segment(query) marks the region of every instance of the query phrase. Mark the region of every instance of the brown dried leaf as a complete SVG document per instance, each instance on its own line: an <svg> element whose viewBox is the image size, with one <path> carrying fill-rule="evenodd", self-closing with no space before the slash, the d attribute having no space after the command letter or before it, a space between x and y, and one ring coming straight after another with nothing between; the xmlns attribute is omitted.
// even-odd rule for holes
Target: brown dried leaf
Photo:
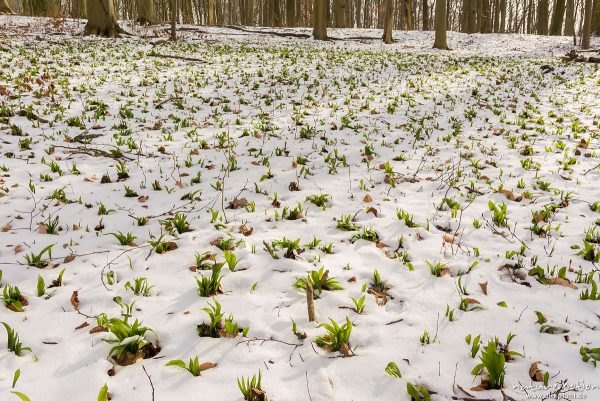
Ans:
<svg viewBox="0 0 600 401"><path fill-rule="evenodd" d="M78 309L79 304L78 291L73 291L71 298L71 303L74 309Z"/></svg>
<svg viewBox="0 0 600 401"><path fill-rule="evenodd" d="M108 330L106 327L102 326L96 326L89 330L89 334L92 334L104 332L108 332Z"/></svg>
<svg viewBox="0 0 600 401"><path fill-rule="evenodd" d="M218 365L216 364L218 363L206 362L199 365L199 367L200 371L203 371L214 368Z"/></svg>
<svg viewBox="0 0 600 401"><path fill-rule="evenodd" d="M6 232L10 230L11 230L12 226L11 222L10 222L6 224L0 228L0 232Z"/></svg>
<svg viewBox="0 0 600 401"><path fill-rule="evenodd" d="M229 204L228 208L231 209L237 209L246 207L248 204L248 202L246 198L240 198L242 199L234 198L233 200L229 202Z"/></svg>
<svg viewBox="0 0 600 401"><path fill-rule="evenodd" d="M479 283L479 285L484 295L488 296L488 282L483 282L485 283Z"/></svg>
<svg viewBox="0 0 600 401"><path fill-rule="evenodd" d="M47 229L45 223L44 224L43 222L38 224L38 232L41 234L47 234Z"/></svg>
<svg viewBox="0 0 600 401"><path fill-rule="evenodd" d="M89 324L88 322L83 322L83 323L76 327L75 330L78 330L86 327L90 325Z"/></svg>
<svg viewBox="0 0 600 401"><path fill-rule="evenodd" d="M372 202L373 199L372 198L369 194L366 194L363 199L363 202L368 203Z"/></svg>
<svg viewBox="0 0 600 401"><path fill-rule="evenodd" d="M63 263L69 263L73 261L76 257L76 255L75 254L71 254L67 256L64 259Z"/></svg>
<svg viewBox="0 0 600 401"><path fill-rule="evenodd" d="M548 278L547 283L551 285L559 285L570 288L575 289L579 288L570 281L570 280L563 278L557 277L553 277L549 279Z"/></svg>

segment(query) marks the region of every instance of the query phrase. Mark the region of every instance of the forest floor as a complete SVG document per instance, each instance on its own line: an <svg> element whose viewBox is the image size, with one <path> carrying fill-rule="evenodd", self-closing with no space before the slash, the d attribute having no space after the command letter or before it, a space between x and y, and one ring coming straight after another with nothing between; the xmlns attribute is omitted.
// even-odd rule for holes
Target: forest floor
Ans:
<svg viewBox="0 0 600 401"><path fill-rule="evenodd" d="M221 28L189 27L178 43L163 42L166 27L129 31L150 37L103 40L78 37L81 23L1 17L0 28L0 262L3 303L0 320L17 332L25 350L7 350L7 334L0 333L0 399L17 399L14 390L35 401L94 400L105 383L114 400L242 400L236 379L262 373L262 389L271 401L368 400L410 400L406 387L431 394L431 400L526 399L559 396L600 400L600 381L595 363L600 360L600 273L600 71L597 64L563 63L559 57L571 48L573 39L516 35L469 35L450 33L451 53L431 50L432 33L395 32L396 44L386 46L376 41L380 31L330 30L339 40L324 43ZM474 370L482 355L506 359L504 390L492 389L493 369ZM166 362L197 357L202 365L200 378ZM315 287L316 323L307 322L306 280ZM319 324L332 320L342 326L333 338ZM209 319L210 305L222 307L222 318ZM136 319L152 331L131 327ZM307 34L307 29L277 31Z"/></svg>

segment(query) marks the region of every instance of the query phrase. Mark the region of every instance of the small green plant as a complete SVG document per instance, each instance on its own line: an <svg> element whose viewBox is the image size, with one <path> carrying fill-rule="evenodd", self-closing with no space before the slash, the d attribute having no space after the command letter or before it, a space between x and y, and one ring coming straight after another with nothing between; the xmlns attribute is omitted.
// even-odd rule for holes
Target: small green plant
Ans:
<svg viewBox="0 0 600 401"><path fill-rule="evenodd" d="M414 228L418 227L418 224L414 223L413 219L413 215L409 215L408 213L401 209L398 209L396 213L399 220L403 220L406 226L410 228Z"/></svg>
<svg viewBox="0 0 600 401"><path fill-rule="evenodd" d="M219 338L219 331L221 328L221 321L224 315L221 311L221 305L215 298L214 300L215 304L213 305L209 302L209 308L203 308L202 310L207 313L210 319L209 325L203 324L197 326L197 330L201 336L206 336L215 338Z"/></svg>
<svg viewBox="0 0 600 401"><path fill-rule="evenodd" d="M357 225L352 222L352 216L350 215L343 215L338 219L336 219L337 228L343 231L356 231L360 228Z"/></svg>
<svg viewBox="0 0 600 401"><path fill-rule="evenodd" d="M16 312L23 312L23 303L26 302L19 289L18 286L8 285L3 288L2 299L6 307Z"/></svg>
<svg viewBox="0 0 600 401"><path fill-rule="evenodd" d="M269 401L265 393L262 389L261 385L262 375L260 369L258 375L253 375L251 379L250 377L246 378L242 377L237 379L237 384L239 389L243 396L245 401Z"/></svg>
<svg viewBox="0 0 600 401"><path fill-rule="evenodd" d="M150 290L156 286L152 285L149 285L147 278L139 277L141 278L133 278L133 282L127 281L123 287L127 290L131 290L136 295L140 295L146 297L150 295Z"/></svg>
<svg viewBox="0 0 600 401"><path fill-rule="evenodd" d="M583 361L587 363L588 362L590 362L595 368L597 365L600 361L600 348L595 348L581 347L579 351Z"/></svg>
<svg viewBox="0 0 600 401"><path fill-rule="evenodd" d="M329 277L329 271L322 268L318 270L309 271L306 278L300 278L294 283L293 287L296 288L301 289L306 291L307 285L310 284L313 288L315 298L317 298L321 295L323 291L329 291L342 290L343 288L336 279Z"/></svg>
<svg viewBox="0 0 600 401"><path fill-rule="evenodd" d="M44 256L47 252L49 260L51 257L51 251L54 244L45 247L37 254L31 253L25 256L26 261L29 266L39 268L43 268L47 266L48 262L44 260Z"/></svg>
<svg viewBox="0 0 600 401"><path fill-rule="evenodd" d="M468 334L465 339L466 343L470 345L471 347L471 358L475 358L479 352L480 348L480 335L477 335L473 340L471 334Z"/></svg>
<svg viewBox="0 0 600 401"><path fill-rule="evenodd" d="M209 277L202 275L201 278L195 277L197 283L198 289L197 287L198 294L202 297L210 297L222 292L221 285L222 276L220 274L222 266L218 265L213 268L212 273Z"/></svg>
<svg viewBox="0 0 600 401"><path fill-rule="evenodd" d="M411 401L431 401L431 397L428 390L424 388L424 387L420 385L407 382L407 394L411 397Z"/></svg>
<svg viewBox="0 0 600 401"><path fill-rule="evenodd" d="M595 244L588 242L584 240L583 242L583 246L577 254L579 256L583 256L583 259L595 263L600 263L600 251L598 251Z"/></svg>
<svg viewBox="0 0 600 401"><path fill-rule="evenodd" d="M201 366L198 359L197 355L194 359L190 358L187 364L182 360L172 360L168 362L165 366L176 366L188 371L192 376L196 377L200 376L202 371Z"/></svg>
<svg viewBox="0 0 600 401"><path fill-rule="evenodd" d="M117 232L109 233L106 235L111 235L116 238L120 245L126 245L126 246L130 245L138 238L131 233L124 234L120 231Z"/></svg>
<svg viewBox="0 0 600 401"><path fill-rule="evenodd" d="M104 340L110 344L115 344L109 351L108 357L114 356L117 361L127 358L133 358L133 362L139 357L144 358L150 356L155 356L150 353L144 351L145 347L151 345L150 341L145 338L150 331L156 335L153 330L143 326L136 318L133 324L128 323L128 316L123 319L117 318L113 318L104 322L105 326L114 337Z"/></svg>
<svg viewBox="0 0 600 401"><path fill-rule="evenodd" d="M309 201L315 205L319 207L325 208L327 205L328 198L331 198L331 195L327 194L320 194L318 195L314 194L307 197L306 196L306 201Z"/></svg>
<svg viewBox="0 0 600 401"><path fill-rule="evenodd" d="M315 339L316 344L322 347L326 347L331 351L339 351L345 356L350 356L350 346L349 342L352 329L352 324L347 316L344 325L340 325L332 319L329 319L331 324L324 323L319 325L320 328L325 328L326 332L325 336L320 336Z"/></svg>
<svg viewBox="0 0 600 401"><path fill-rule="evenodd" d="M581 300L585 300L600 301L600 294L598 291L598 286L595 280L592 279L591 281L590 279L591 289L584 289L580 294L580 298Z"/></svg>
<svg viewBox="0 0 600 401"><path fill-rule="evenodd" d="M226 250L225 252L224 250L224 257L228 267L232 273L233 272L234 272L239 261L237 260L237 256L232 252Z"/></svg>
<svg viewBox="0 0 600 401"><path fill-rule="evenodd" d="M385 368L385 372L389 375L396 378L401 378L402 376L400 370L395 362L389 362Z"/></svg>
<svg viewBox="0 0 600 401"><path fill-rule="evenodd" d="M496 226L501 227L506 227L508 224L507 211L507 207L505 203L497 204L489 200L488 205L489 209L492 213L492 220Z"/></svg>
<svg viewBox="0 0 600 401"><path fill-rule="evenodd" d="M433 276L437 277L441 277L447 270L446 268L445 270L445 264L444 264L440 262L436 262L434 265L431 261L426 260L427 265L429 266L430 272Z"/></svg>
<svg viewBox="0 0 600 401"><path fill-rule="evenodd" d="M100 401L109 401L109 397L108 388L107 384L105 383L101 388L98 394L97 400Z"/></svg>
<svg viewBox="0 0 600 401"><path fill-rule="evenodd" d="M490 341L480 355L480 363L470 372L474 375L479 375L485 369L487 375L488 385L488 389L500 389L503 387L505 375L505 358L504 354L498 352L496 342Z"/></svg>
<svg viewBox="0 0 600 401"><path fill-rule="evenodd" d="M22 352L25 351L32 352L31 347L23 347L22 343L20 342L18 333L13 329L6 323L2 322L6 330L7 334L7 351L12 352L17 356L21 356Z"/></svg>
<svg viewBox="0 0 600 401"><path fill-rule="evenodd" d="M179 234L183 234L183 233L191 231L190 225L187 221L187 215L184 214L176 213L171 222L172 226L177 232Z"/></svg>
<svg viewBox="0 0 600 401"><path fill-rule="evenodd" d="M364 312L365 306L365 301L366 297L364 294L362 297L357 300L353 297L350 297L355 307L354 309L356 313L361 314L365 313Z"/></svg>
<svg viewBox="0 0 600 401"><path fill-rule="evenodd" d="M363 227L360 231L360 232L351 237L351 242L355 242L357 240L361 239L372 242L378 242L379 240L379 236L375 230L373 228L369 227Z"/></svg>

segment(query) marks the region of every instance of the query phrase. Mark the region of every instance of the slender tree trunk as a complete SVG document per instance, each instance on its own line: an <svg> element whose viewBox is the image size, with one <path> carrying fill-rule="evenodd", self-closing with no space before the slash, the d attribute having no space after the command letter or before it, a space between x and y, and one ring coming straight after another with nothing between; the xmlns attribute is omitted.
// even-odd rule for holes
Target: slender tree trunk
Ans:
<svg viewBox="0 0 600 401"><path fill-rule="evenodd" d="M582 49L586 50L590 48L591 34L592 17L593 9L593 5L592 0L585 0L584 13L583 18L584 20L583 25L581 45Z"/></svg>
<svg viewBox="0 0 600 401"><path fill-rule="evenodd" d="M434 48L439 49L446 50L448 49L447 40L447 7L446 0L436 0L435 5L435 35Z"/></svg>
<svg viewBox="0 0 600 401"><path fill-rule="evenodd" d="M286 0L286 23L287 27L295 27L296 25L296 7L295 0Z"/></svg>
<svg viewBox="0 0 600 401"><path fill-rule="evenodd" d="M137 4L138 6L138 23L145 25L155 25L156 21L154 6L154 0L138 0Z"/></svg>
<svg viewBox="0 0 600 401"><path fill-rule="evenodd" d="M467 32L471 34L477 32L477 0L467 0L468 7L467 10Z"/></svg>
<svg viewBox="0 0 600 401"><path fill-rule="evenodd" d="M14 14L14 12L8 3L7 0L1 0L0 3L0 14Z"/></svg>
<svg viewBox="0 0 600 401"><path fill-rule="evenodd" d="M327 40L328 9L329 7L328 0L314 0L313 7L313 35L314 39L319 40Z"/></svg>
<svg viewBox="0 0 600 401"><path fill-rule="evenodd" d="M384 24L384 28L383 39L384 43L391 44L393 41L392 35L393 31L393 26L394 4L394 0L385 0Z"/></svg>
<svg viewBox="0 0 600 401"><path fill-rule="evenodd" d="M216 25L216 5L215 0L208 0L207 21L207 25L211 26Z"/></svg>
<svg viewBox="0 0 600 401"><path fill-rule="evenodd" d="M280 0L272 0L272 5L271 9L272 17L272 25L275 27L282 27L281 8Z"/></svg>
<svg viewBox="0 0 600 401"><path fill-rule="evenodd" d="M575 32L575 0L567 0L566 7L566 12L564 32L564 36L573 36Z"/></svg>
<svg viewBox="0 0 600 401"><path fill-rule="evenodd" d="M548 0L539 0L538 4L537 15L537 31L538 35L548 35L548 21L549 5Z"/></svg>
<svg viewBox="0 0 600 401"><path fill-rule="evenodd" d="M405 0L405 13L406 29L410 31L410 30L414 30L414 23L412 5L411 0Z"/></svg>
<svg viewBox="0 0 600 401"><path fill-rule="evenodd" d="M78 19L82 18L86 18L86 1L84 0L72 0L71 3L71 10L70 14L72 18Z"/></svg>
<svg viewBox="0 0 600 401"><path fill-rule="evenodd" d="M505 33L506 31L506 21L507 9L506 0L500 0L500 33Z"/></svg>
<svg viewBox="0 0 600 401"><path fill-rule="evenodd" d="M423 27L423 31L429 31L430 29L430 24L429 5L428 0L423 0L422 5L422 11L423 15L422 17Z"/></svg>
<svg viewBox="0 0 600 401"><path fill-rule="evenodd" d="M170 40L172 41L177 41L176 28L178 17L178 0L171 0L171 23Z"/></svg>
<svg viewBox="0 0 600 401"><path fill-rule="evenodd" d="M87 11L88 21L85 27L85 35L94 35L106 37L115 37L119 36L120 28L117 23L117 19L113 0L96 0L88 2L87 7Z"/></svg>
<svg viewBox="0 0 600 401"><path fill-rule="evenodd" d="M191 0L182 0L182 9L183 23L186 24L193 24L194 22L193 8ZM233 18L233 12L230 13L231 18Z"/></svg>
<svg viewBox="0 0 600 401"><path fill-rule="evenodd" d="M564 18L565 12L565 0L556 0L554 4L554 9L550 29L550 35L556 36L560 36L562 33L562 26Z"/></svg>
<svg viewBox="0 0 600 401"><path fill-rule="evenodd" d="M595 0L594 3L593 9L592 26L592 31L598 36L600 36L600 0Z"/></svg>

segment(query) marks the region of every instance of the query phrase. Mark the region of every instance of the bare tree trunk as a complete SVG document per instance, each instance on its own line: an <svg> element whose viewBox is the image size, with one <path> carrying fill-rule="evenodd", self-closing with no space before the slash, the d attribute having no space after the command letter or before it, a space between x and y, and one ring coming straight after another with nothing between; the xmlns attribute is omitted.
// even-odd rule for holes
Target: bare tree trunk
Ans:
<svg viewBox="0 0 600 401"><path fill-rule="evenodd" d="M282 25L281 12L281 7L280 0L272 0L271 10L272 16L272 26L277 27L281 27Z"/></svg>
<svg viewBox="0 0 600 401"><path fill-rule="evenodd" d="M7 0L3 0L1 1L0 2L0 14L14 14L14 12L7 2Z"/></svg>
<svg viewBox="0 0 600 401"><path fill-rule="evenodd" d="M72 0L71 5L71 17L76 19L85 18L86 18L86 0Z"/></svg>
<svg viewBox="0 0 600 401"><path fill-rule="evenodd" d="M428 0L423 0L422 5L422 15L423 13L422 19L423 25L422 23L423 29L423 31L429 31L430 29L430 24L429 5Z"/></svg>
<svg viewBox="0 0 600 401"><path fill-rule="evenodd" d="M594 3L593 9L592 26L592 31L598 36L600 36L600 0L595 0Z"/></svg>
<svg viewBox="0 0 600 401"><path fill-rule="evenodd" d="M328 0L314 0L313 5L313 37L317 40L327 40L328 7L329 8Z"/></svg>
<svg viewBox="0 0 600 401"><path fill-rule="evenodd" d="M177 41L176 28L178 16L178 0L171 0L171 23L170 40L172 41Z"/></svg>
<svg viewBox="0 0 600 401"><path fill-rule="evenodd" d="M208 8L207 13L208 11L207 20L207 25L211 26L216 25L216 5L215 0L208 0Z"/></svg>
<svg viewBox="0 0 600 401"><path fill-rule="evenodd" d="M564 36L573 36L575 32L575 0L567 0L566 9L566 14L564 32Z"/></svg>
<svg viewBox="0 0 600 401"><path fill-rule="evenodd" d="M296 25L296 7L295 0L286 0L286 23L287 27L295 27Z"/></svg>
<svg viewBox="0 0 600 401"><path fill-rule="evenodd" d="M118 37L121 30L117 23L117 19L113 0L95 0L89 2L87 9L88 22L85 27L85 35L94 35L106 37Z"/></svg>
<svg viewBox="0 0 600 401"><path fill-rule="evenodd" d="M538 4L537 15L537 35L548 35L548 19L549 7L548 0L539 0Z"/></svg>
<svg viewBox="0 0 600 401"><path fill-rule="evenodd" d="M590 48L591 34L592 17L593 9L593 5L592 0L585 0L584 13L583 18L584 20L583 25L581 45L582 49L586 50Z"/></svg>
<svg viewBox="0 0 600 401"><path fill-rule="evenodd" d="M392 35L393 31L393 24L394 4L394 0L385 0L384 28L383 39L384 43L391 44L393 41Z"/></svg>
<svg viewBox="0 0 600 401"><path fill-rule="evenodd" d="M447 40L447 7L446 0L436 0L435 7L435 35L434 48L439 49L446 50L448 49Z"/></svg>
<svg viewBox="0 0 600 401"><path fill-rule="evenodd" d="M554 4L554 10L551 22L550 35L556 36L560 36L562 33L562 26L564 18L565 12L565 0L556 0Z"/></svg>
<svg viewBox="0 0 600 401"><path fill-rule="evenodd" d="M183 23L186 24L193 24L194 20L193 9L191 0L182 0L182 9ZM232 19L233 17L233 12L230 13L231 17Z"/></svg>
<svg viewBox="0 0 600 401"><path fill-rule="evenodd" d="M412 5L411 0L405 0L405 13L406 29L410 31L410 30L414 30L414 21L413 16Z"/></svg>
<svg viewBox="0 0 600 401"><path fill-rule="evenodd" d="M156 23L156 20L154 6L154 0L138 0L137 4L138 6L138 17L137 22L143 25L152 25Z"/></svg>
<svg viewBox="0 0 600 401"><path fill-rule="evenodd" d="M506 31L506 17L507 11L506 0L500 0L500 33L505 33Z"/></svg>

